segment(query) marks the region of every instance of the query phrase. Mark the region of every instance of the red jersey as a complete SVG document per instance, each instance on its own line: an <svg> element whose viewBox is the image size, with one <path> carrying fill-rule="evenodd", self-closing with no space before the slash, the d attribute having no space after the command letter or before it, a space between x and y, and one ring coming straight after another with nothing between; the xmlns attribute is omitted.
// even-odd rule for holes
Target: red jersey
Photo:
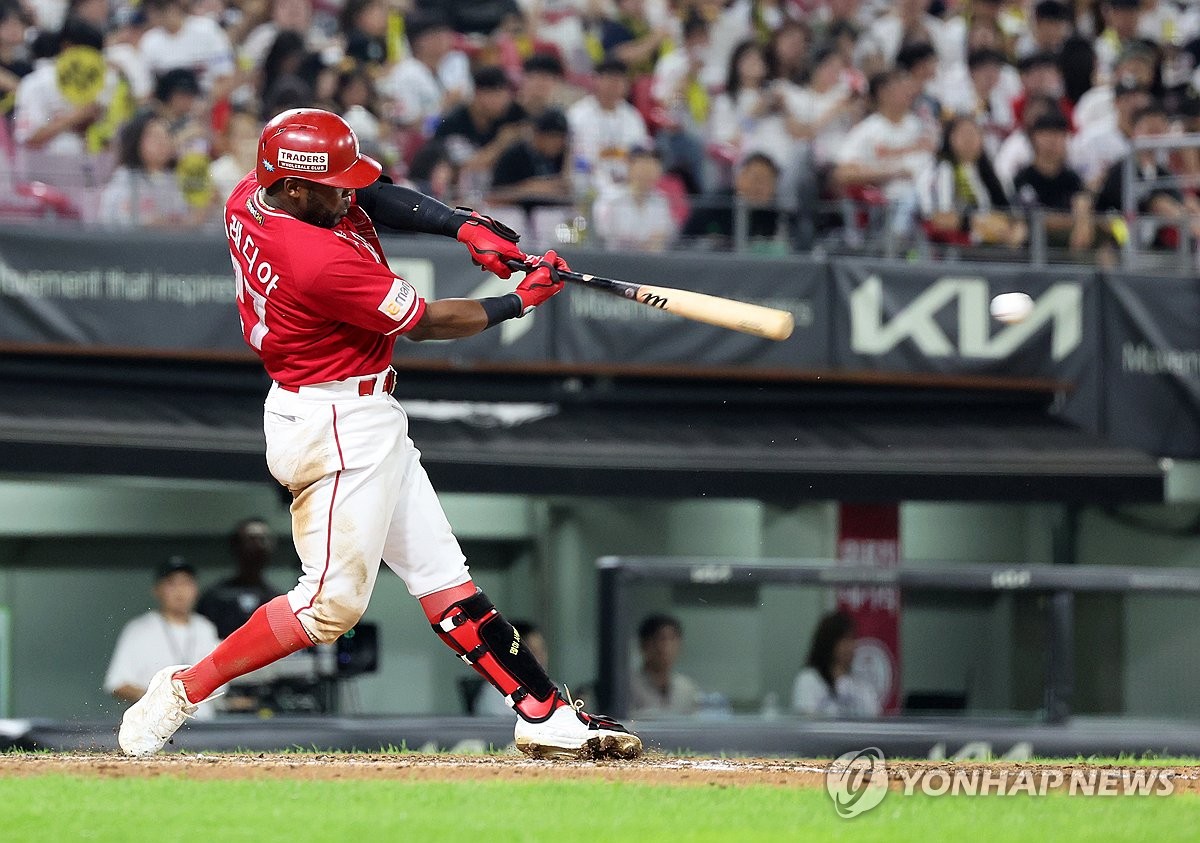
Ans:
<svg viewBox="0 0 1200 843"><path fill-rule="evenodd" d="M390 271L373 226L364 212L356 207L331 230L313 226L265 204L253 172L236 185L225 205L225 225L234 270L239 317L246 342L259 354L269 375L279 383L294 386L322 383L381 372L389 366L397 336L417 325L426 305L410 284Z"/></svg>

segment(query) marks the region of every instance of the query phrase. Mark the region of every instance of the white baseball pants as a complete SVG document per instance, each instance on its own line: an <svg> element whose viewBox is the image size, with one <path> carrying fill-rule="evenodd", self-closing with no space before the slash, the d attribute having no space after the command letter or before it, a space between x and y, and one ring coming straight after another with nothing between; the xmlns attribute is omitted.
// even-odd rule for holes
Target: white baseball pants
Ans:
<svg viewBox="0 0 1200 843"><path fill-rule="evenodd" d="M292 516L293 539L302 565L302 576L288 595L290 606L311 636L319 643L329 643L351 628L365 613L382 560L403 579L410 593L418 597L469 581L465 560L408 433L408 420L399 403L383 390L384 376L380 375L372 394L359 396L359 378L287 391L274 383L264 404L267 464L273 476L293 493Z"/></svg>

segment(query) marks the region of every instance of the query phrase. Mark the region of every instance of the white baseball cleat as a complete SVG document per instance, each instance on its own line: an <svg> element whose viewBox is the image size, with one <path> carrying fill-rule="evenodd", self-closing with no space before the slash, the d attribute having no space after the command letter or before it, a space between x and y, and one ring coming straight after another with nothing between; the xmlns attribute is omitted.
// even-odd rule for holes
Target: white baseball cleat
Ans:
<svg viewBox="0 0 1200 843"><path fill-rule="evenodd" d="M559 760L566 759L579 760L623 759L630 760L638 757L642 751L642 741L616 721L601 715L592 715L582 711L582 699L558 706L543 722L529 722L519 715L515 729L515 742L517 749L533 758Z"/></svg>
<svg viewBox="0 0 1200 843"><path fill-rule="evenodd" d="M175 665L162 669L154 675L144 696L125 712L118 735L119 746L125 754L139 757L152 755L160 750L189 717L194 715L198 707L187 700L182 681L172 679L173 674L191 666L187 665Z"/></svg>

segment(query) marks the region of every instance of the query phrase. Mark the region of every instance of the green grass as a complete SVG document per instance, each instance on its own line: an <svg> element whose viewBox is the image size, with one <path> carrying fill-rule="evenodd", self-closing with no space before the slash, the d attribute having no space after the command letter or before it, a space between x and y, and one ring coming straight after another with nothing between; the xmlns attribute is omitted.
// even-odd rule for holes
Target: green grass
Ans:
<svg viewBox="0 0 1200 843"><path fill-rule="evenodd" d="M1024 841L1193 841L1200 798L1188 794L1166 798L970 797L948 798L905 797L893 791L877 809L849 821L837 819L824 791L762 787L651 786L597 781L526 782L285 781L189 781L170 776L140 779L52 775L0 780L0 838L6 841L204 841L320 841L359 843L456 840L509 841L653 841L796 840L905 843Z"/></svg>

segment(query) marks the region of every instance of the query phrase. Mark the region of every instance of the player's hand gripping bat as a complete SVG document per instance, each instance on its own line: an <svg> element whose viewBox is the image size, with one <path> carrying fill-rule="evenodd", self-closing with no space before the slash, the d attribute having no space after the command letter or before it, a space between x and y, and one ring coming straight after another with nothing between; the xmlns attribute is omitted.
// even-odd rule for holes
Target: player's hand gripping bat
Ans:
<svg viewBox="0 0 1200 843"><path fill-rule="evenodd" d="M564 280L586 286L648 306L658 308L682 317L765 338L779 341L787 339L793 333L794 321L791 312L685 290L641 284L575 272L559 270L559 274ZM515 271L523 271L532 267L517 261L511 261L507 264Z"/></svg>

